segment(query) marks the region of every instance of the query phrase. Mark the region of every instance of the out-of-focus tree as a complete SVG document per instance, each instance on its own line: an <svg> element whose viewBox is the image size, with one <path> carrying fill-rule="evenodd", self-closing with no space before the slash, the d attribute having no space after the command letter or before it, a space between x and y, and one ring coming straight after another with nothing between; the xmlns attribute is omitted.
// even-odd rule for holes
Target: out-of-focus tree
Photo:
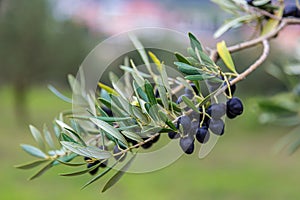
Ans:
<svg viewBox="0 0 300 200"><path fill-rule="evenodd" d="M11 83L14 89L15 107L17 116L22 117L26 116L26 94L29 86L35 82L45 81L45 79L58 80L60 79L58 74L71 73L76 69L87 53L89 49L88 41L92 37L87 37L88 33L84 28L77 25L70 21L66 21L60 22L53 19L50 6L46 0L16 1L18 0L5 0L0 3L1 10L0 27L0 60L1 72L0 74L1 82Z"/></svg>

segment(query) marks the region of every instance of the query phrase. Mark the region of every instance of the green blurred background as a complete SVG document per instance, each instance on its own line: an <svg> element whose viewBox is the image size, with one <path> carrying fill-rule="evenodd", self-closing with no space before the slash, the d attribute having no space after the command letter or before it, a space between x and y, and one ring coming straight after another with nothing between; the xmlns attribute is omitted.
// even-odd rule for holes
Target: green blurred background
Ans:
<svg viewBox="0 0 300 200"><path fill-rule="evenodd" d="M61 166L51 170L37 180L31 181L25 180L35 171L23 171L13 168L14 165L30 161L32 158L24 153L19 146L20 143L34 144L27 124L41 128L45 122L50 126L53 119L60 111L70 109L71 105L61 101L46 88L48 84L54 85L67 95L71 96L66 83L66 74L71 73L76 74L78 67L90 50L105 38L117 33L145 25L169 28L186 33L191 30L208 46L215 44L211 35L220 24L224 15L210 1L136 1L132 0L120 1L112 1L90 0L86 1L72 0L51 1L41 0L20 1L14 0L0 0L0 7L0 134L1 176L0 199L37 199L194 199L299 199L300 161L298 152L290 156L283 152L279 154L273 154L274 147L280 138L290 130L286 128L259 124L255 104L255 96L271 95L286 88L263 70L273 63L280 65L286 63L289 59L288 53L293 51L293 43L279 43L287 38L287 32L277 38L277 42L272 43L272 53L266 64L238 86L237 95L245 101L245 112L242 117L227 122L225 135L221 137L211 154L203 160L199 160L196 155L184 156L170 166L155 172L144 174L126 174L117 185L104 194L99 193L104 179L81 191L80 187L92 177L86 176L71 178L59 177L58 173L73 170ZM240 71L249 65L259 52L257 47L234 55L235 61ZM249 38L248 31L242 29L224 35L229 44ZM299 34L288 40L299 40ZM147 21L142 22L143 16Z"/></svg>

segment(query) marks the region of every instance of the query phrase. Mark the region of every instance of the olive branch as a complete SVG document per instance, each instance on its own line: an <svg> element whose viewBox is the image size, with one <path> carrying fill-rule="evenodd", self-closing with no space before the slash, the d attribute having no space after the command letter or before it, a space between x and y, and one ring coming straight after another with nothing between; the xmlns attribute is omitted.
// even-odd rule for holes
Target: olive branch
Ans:
<svg viewBox="0 0 300 200"><path fill-rule="evenodd" d="M22 144L22 150L39 159L16 167L22 169L29 169L44 165L29 180L35 179L51 168L57 165L64 165L72 167L81 167L78 171L62 173L61 176L76 176L88 173L95 176L82 187L84 188L98 180L115 168L119 169L108 181L101 190L104 192L116 183L128 169L141 149L148 149L158 141L161 135L167 135L171 139L179 138L179 145L185 154L190 154L194 152L194 139L203 145L210 142L210 138L212 134L218 137L224 134L224 123L222 119L224 115L231 119L243 113L243 103L234 94L237 83L243 80L265 61L270 51L269 41L282 31L286 26L300 24L300 20L295 16L284 14L285 6L283 2L273 5L268 1L214 0L220 7L234 15L233 19L226 23L214 35L218 37L230 29L240 25L253 24L257 27L263 27L256 38L228 47L224 41L218 43L215 49L206 49L193 34L189 33L190 46L187 50L188 57L178 52L174 53L177 59L173 64L184 77L172 78L168 76L165 64L152 52L147 52L135 35L130 37L146 67L147 72L141 72L133 60L126 58L120 67L124 72L122 79L111 71L109 76L112 86L99 82L97 94L91 94L82 87L84 78L82 73L79 80L69 74L68 78L73 94L80 98L80 106L85 109L61 112L53 124L53 130L56 141L55 143L49 129L45 124L42 131L31 125L30 130L39 147ZM263 44L263 51L260 57L242 73L238 72L230 54L259 44ZM49 89L65 101L72 102L70 98L66 97L50 85ZM226 103L218 102L218 95L223 95L228 99ZM215 63L221 58L227 69L223 69ZM177 96L183 89L185 94ZM203 88L208 85L208 91ZM78 158L83 158L80 162Z"/></svg>

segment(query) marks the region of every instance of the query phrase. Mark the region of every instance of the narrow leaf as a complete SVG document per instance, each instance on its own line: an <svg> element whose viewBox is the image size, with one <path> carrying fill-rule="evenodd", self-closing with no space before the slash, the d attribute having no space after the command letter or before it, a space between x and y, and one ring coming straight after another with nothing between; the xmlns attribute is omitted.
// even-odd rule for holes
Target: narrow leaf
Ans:
<svg viewBox="0 0 300 200"><path fill-rule="evenodd" d="M70 172L58 174L61 176L76 176L88 173L88 172L93 170L99 167L100 163L96 165L95 165L92 167L83 169L83 170L78 171L74 172Z"/></svg>
<svg viewBox="0 0 300 200"><path fill-rule="evenodd" d="M155 54L150 51L148 53L151 58L157 67L159 72L161 72L162 68L162 65L160 61L156 56Z"/></svg>
<svg viewBox="0 0 300 200"><path fill-rule="evenodd" d="M66 155L59 158L59 162L58 159L53 162L52 165L53 166L60 164L62 163L60 162L68 163L78 156L77 154L73 153Z"/></svg>
<svg viewBox="0 0 300 200"><path fill-rule="evenodd" d="M114 102L121 108L129 114L131 114L131 104L128 102L129 101L120 96L118 97L111 95L111 97L113 101Z"/></svg>
<svg viewBox="0 0 300 200"><path fill-rule="evenodd" d="M201 74L203 75L191 75L185 76L185 79L193 81L197 81L208 80L208 79L214 82L218 82L222 83L224 81L214 76L206 74Z"/></svg>
<svg viewBox="0 0 300 200"><path fill-rule="evenodd" d="M73 93L77 95L81 95L81 87L79 82L78 81L73 75L69 74L68 77L68 81Z"/></svg>
<svg viewBox="0 0 300 200"><path fill-rule="evenodd" d="M102 177L110 171L114 167L120 162L118 161L117 161L111 166L106 168L103 172L96 176L85 184L86 185L83 185L81 189L83 189L87 187L89 185L93 183Z"/></svg>
<svg viewBox="0 0 300 200"><path fill-rule="evenodd" d="M244 15L239 17L238 17L231 20L227 22L223 25L215 32L214 37L214 38L218 38L223 34L230 29L234 27L236 27L245 22L250 21L255 17L252 15Z"/></svg>
<svg viewBox="0 0 300 200"><path fill-rule="evenodd" d="M124 121L132 119L132 117L111 117L95 116L97 117L93 117L102 121L109 122L115 122ZM88 120L92 117L86 116L80 116L74 115L69 118L82 119Z"/></svg>
<svg viewBox="0 0 300 200"><path fill-rule="evenodd" d="M175 55L178 61L184 63L189 64L187 65L191 65L191 64L187 58L186 58L181 54L177 52L175 52Z"/></svg>
<svg viewBox="0 0 300 200"><path fill-rule="evenodd" d="M126 172L128 170L136 155L134 155L118 172L107 182L102 190L102 192L104 192L111 187L117 183L120 179Z"/></svg>
<svg viewBox="0 0 300 200"><path fill-rule="evenodd" d="M39 165L48 161L49 160L46 159L42 160L37 160L32 162L19 165L13 166L19 169L29 169L39 166Z"/></svg>
<svg viewBox="0 0 300 200"><path fill-rule="evenodd" d="M43 152L39 149L33 146L25 144L22 144L21 147L22 149L31 155L36 157L45 159L49 157Z"/></svg>
<svg viewBox="0 0 300 200"><path fill-rule="evenodd" d="M226 46L225 41L224 41L217 43L217 49L218 53L224 62L228 69L235 73L237 73L232 59L231 55Z"/></svg>
<svg viewBox="0 0 300 200"><path fill-rule="evenodd" d="M168 77L165 65L162 65L162 69L161 72L160 72L163 85L166 89L168 93L169 100L172 101L172 93L171 88L170 86Z"/></svg>
<svg viewBox="0 0 300 200"><path fill-rule="evenodd" d="M147 80L146 79L145 86L145 91L149 100L149 103L152 105L158 104L157 103L154 93L153 88L149 81Z"/></svg>
<svg viewBox="0 0 300 200"><path fill-rule="evenodd" d="M48 89L53 93L59 98L64 101L68 103L72 103L72 99L69 98L65 96L61 93L54 87L52 85L48 85Z"/></svg>
<svg viewBox="0 0 300 200"><path fill-rule="evenodd" d="M38 144L41 149L45 150L45 146L44 141L40 132L37 128L32 125L29 125L30 130L32 134L32 135Z"/></svg>
<svg viewBox="0 0 300 200"><path fill-rule="evenodd" d="M132 75L134 79L140 87L143 87L144 83L144 78L141 76L139 71L136 67L133 61L134 60L130 60L131 65L134 71L132 74Z"/></svg>
<svg viewBox="0 0 300 200"><path fill-rule="evenodd" d="M100 159L107 159L111 157L111 153L107 151L103 150L93 146L84 146L71 142L61 141L61 144L67 149L79 155L93 158Z"/></svg>
<svg viewBox="0 0 300 200"><path fill-rule="evenodd" d="M122 65L119 67L123 70L128 72L132 74L133 72L134 74L134 72L133 68ZM145 78L151 78L151 75L141 72L140 71L140 75Z"/></svg>
<svg viewBox="0 0 300 200"><path fill-rule="evenodd" d="M140 134L141 134L142 137L146 137L146 136L154 134L161 131L163 129L159 126L154 126L156 127L150 126L146 127L143 127L143 129Z"/></svg>
<svg viewBox="0 0 300 200"><path fill-rule="evenodd" d="M192 66L185 63L179 62L174 62L174 63L178 68L178 70L185 74L190 75L201 74L205 73L203 71L197 68Z"/></svg>
<svg viewBox="0 0 300 200"><path fill-rule="evenodd" d="M56 138L60 138L61 132L58 126L54 121L53 123L53 127Z"/></svg>
<svg viewBox="0 0 300 200"><path fill-rule="evenodd" d="M75 133L77 132L70 127L70 126L59 120L56 120L56 123L63 129L67 131L73 135L80 141L82 145L86 146L85 142L84 141L78 133Z"/></svg>
<svg viewBox="0 0 300 200"><path fill-rule="evenodd" d="M127 114L127 113L116 105L115 104L114 102L106 100L107 99L99 98L100 102L108 108L112 110L113 115L120 116L126 116Z"/></svg>
<svg viewBox="0 0 300 200"><path fill-rule="evenodd" d="M128 93L127 93L126 94L126 89L123 81L121 81L119 77L114 73L113 72L109 72L109 78L115 90L120 95L124 98L126 99L128 97ZM130 95L132 92L129 93Z"/></svg>
<svg viewBox="0 0 300 200"><path fill-rule="evenodd" d="M112 94L118 96L119 94L112 88L104 84L99 82L98 85L98 86L106 91L110 94Z"/></svg>
<svg viewBox="0 0 300 200"><path fill-rule="evenodd" d="M173 124L174 123L169 120L167 120L166 123L172 130L177 131L177 129L175 125Z"/></svg>
<svg viewBox="0 0 300 200"><path fill-rule="evenodd" d="M56 149L55 148L54 142L52 138L49 130L47 126L46 125L45 123L43 127L43 131L45 139L45 140L50 148L52 149Z"/></svg>
<svg viewBox="0 0 300 200"><path fill-rule="evenodd" d="M141 121L143 124L148 124L150 121L146 114L143 113L138 107L134 106L130 107L132 108L132 111L137 120Z"/></svg>
<svg viewBox="0 0 300 200"><path fill-rule="evenodd" d="M176 111L177 112L181 112L181 110L175 102L172 102L168 101L168 104L170 108L172 106L175 112ZM157 98L157 102L161 105L163 106L162 101L160 98Z"/></svg>
<svg viewBox="0 0 300 200"><path fill-rule="evenodd" d="M134 125L130 126L121 126L117 128L119 131L129 130L134 129L140 127L137 125Z"/></svg>
<svg viewBox="0 0 300 200"><path fill-rule="evenodd" d="M162 101L164 107L167 111L169 109L169 105L167 95L166 89L163 85L162 81L159 76L158 81L157 88L160 98Z"/></svg>
<svg viewBox="0 0 300 200"><path fill-rule="evenodd" d="M214 68L210 66L216 66L216 65L205 52L200 52L202 51L198 52L204 65L206 65L204 66L211 69L215 69Z"/></svg>
<svg viewBox="0 0 300 200"><path fill-rule="evenodd" d="M136 81L133 81L133 84L134 90L137 96L141 97L144 101L148 102L149 101L147 95L143 90L142 87L139 86Z"/></svg>
<svg viewBox="0 0 300 200"><path fill-rule="evenodd" d="M65 133L61 133L61 141L64 141L76 143L78 144L79 143L72 138L66 134Z"/></svg>
<svg viewBox="0 0 300 200"><path fill-rule="evenodd" d="M133 132L129 131L122 131L123 134L127 137L133 140L138 142L142 142L143 140L140 136Z"/></svg>
<svg viewBox="0 0 300 200"><path fill-rule="evenodd" d="M52 167L52 165L53 161L50 162L42 168L32 176L28 179L30 180L34 180L33 179L37 178L43 174Z"/></svg>
<svg viewBox="0 0 300 200"><path fill-rule="evenodd" d="M187 106L195 111L199 113L199 111L194 104L188 97L184 96L182 96L182 99Z"/></svg>
<svg viewBox="0 0 300 200"><path fill-rule="evenodd" d="M55 160L62 164L69 166L75 167L85 165L86 163L85 162L81 163L74 163L66 162L60 159Z"/></svg>
<svg viewBox="0 0 300 200"><path fill-rule="evenodd" d="M142 59L146 66L146 67L150 74L154 73L152 72L150 63L146 52L143 46L139 40L137 39L135 35L130 35L130 38L133 43L135 47L139 53Z"/></svg>
<svg viewBox="0 0 300 200"><path fill-rule="evenodd" d="M100 128L102 129L115 138L121 141L122 143L127 144L127 142L120 132L115 128L107 123L98 119L90 118L90 120Z"/></svg>
<svg viewBox="0 0 300 200"><path fill-rule="evenodd" d="M202 45L201 44L194 35L190 32L188 34L190 41L191 46L193 50L197 48L199 51L203 51Z"/></svg>

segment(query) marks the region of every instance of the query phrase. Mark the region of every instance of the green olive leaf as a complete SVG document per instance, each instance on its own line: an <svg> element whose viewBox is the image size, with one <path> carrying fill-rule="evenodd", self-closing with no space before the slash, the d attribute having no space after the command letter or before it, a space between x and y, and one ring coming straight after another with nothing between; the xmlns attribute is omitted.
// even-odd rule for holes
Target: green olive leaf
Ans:
<svg viewBox="0 0 300 200"><path fill-rule="evenodd" d="M217 49L218 53L224 62L228 69L235 73L237 73L235 67L230 53L226 46L225 41L224 41L217 43Z"/></svg>

